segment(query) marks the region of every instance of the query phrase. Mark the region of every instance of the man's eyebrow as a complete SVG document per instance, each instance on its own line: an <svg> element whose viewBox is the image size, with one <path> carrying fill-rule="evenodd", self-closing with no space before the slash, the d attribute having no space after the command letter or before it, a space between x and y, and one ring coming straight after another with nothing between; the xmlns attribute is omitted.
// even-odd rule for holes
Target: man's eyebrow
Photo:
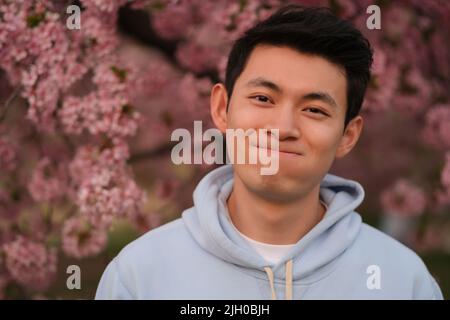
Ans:
<svg viewBox="0 0 450 320"><path fill-rule="evenodd" d="M336 102L331 95L326 92L319 91L317 92L312 92L307 94L302 97L302 100L319 100L324 102L335 108L337 108L338 107Z"/></svg>
<svg viewBox="0 0 450 320"><path fill-rule="evenodd" d="M262 77L258 77L248 81L245 86L250 87L265 87L274 91L278 92L282 92L281 88L278 85L271 81Z"/></svg>

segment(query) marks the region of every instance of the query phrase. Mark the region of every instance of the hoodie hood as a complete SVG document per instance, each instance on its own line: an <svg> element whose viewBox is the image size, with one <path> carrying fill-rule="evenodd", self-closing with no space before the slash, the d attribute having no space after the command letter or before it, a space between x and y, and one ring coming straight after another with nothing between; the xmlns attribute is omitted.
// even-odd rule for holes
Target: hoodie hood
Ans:
<svg viewBox="0 0 450 320"><path fill-rule="evenodd" d="M364 190L358 182L346 179L327 173L320 183L320 196L328 207L323 219L295 244L287 254L276 264L269 263L262 257L239 235L226 217L227 207L226 202L232 190L233 184L233 172L232 165L224 165L208 173L197 186L193 195L194 206L183 213L182 218L192 236L203 249L223 260L235 265L242 267L244 271L258 278L269 279L273 298L275 299L274 281L281 281L286 283L286 298L292 298L292 282L309 283L316 281L331 272L336 261L353 242L357 236L362 224L362 220L359 214L354 211L362 202L364 198Z"/></svg>

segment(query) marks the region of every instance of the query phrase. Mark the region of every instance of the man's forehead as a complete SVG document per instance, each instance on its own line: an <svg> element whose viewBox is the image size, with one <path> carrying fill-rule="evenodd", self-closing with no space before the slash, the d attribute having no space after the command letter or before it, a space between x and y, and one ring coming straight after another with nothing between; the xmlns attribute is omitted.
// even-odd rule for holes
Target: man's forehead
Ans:
<svg viewBox="0 0 450 320"><path fill-rule="evenodd" d="M341 77L345 81L345 70L341 67L329 61L325 58L318 55L308 54L303 53L291 48L287 47L261 46L254 49L248 58L244 68L241 74L244 78L254 77L262 73L266 73L266 75L274 78L278 77L280 82L287 77L296 78L306 75L311 78L321 78L325 75L336 77Z"/></svg>
<svg viewBox="0 0 450 320"><path fill-rule="evenodd" d="M264 46L255 48L249 57L245 67L237 80L242 89L248 88L253 84L261 83L258 78L267 79L281 87L287 89L313 91L321 90L338 91L346 88L346 81L345 72L338 66L317 55L304 54L293 49L285 47Z"/></svg>

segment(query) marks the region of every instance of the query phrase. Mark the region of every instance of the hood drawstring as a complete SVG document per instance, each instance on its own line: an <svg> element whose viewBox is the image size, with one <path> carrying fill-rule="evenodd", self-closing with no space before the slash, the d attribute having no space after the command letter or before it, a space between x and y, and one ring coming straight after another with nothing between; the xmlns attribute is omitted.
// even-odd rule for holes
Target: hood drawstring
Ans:
<svg viewBox="0 0 450 320"><path fill-rule="evenodd" d="M293 262L291 258L290 260L286 262L285 269L285 299L288 300L292 300L292 270ZM271 297L272 301L277 299L275 290L274 281L274 277L273 272L271 268L267 266L268 267L264 267L264 269L268 276L271 290Z"/></svg>

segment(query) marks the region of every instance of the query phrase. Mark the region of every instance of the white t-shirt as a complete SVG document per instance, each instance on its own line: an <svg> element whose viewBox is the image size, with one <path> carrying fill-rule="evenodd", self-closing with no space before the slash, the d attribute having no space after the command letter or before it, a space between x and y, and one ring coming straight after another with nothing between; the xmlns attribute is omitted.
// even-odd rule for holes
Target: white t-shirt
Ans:
<svg viewBox="0 0 450 320"><path fill-rule="evenodd" d="M248 237L240 232L234 225L231 219L228 210L226 212L228 219L236 231L266 260L271 263L275 264L280 261L280 259L296 244L279 245L269 244L257 241ZM320 198L320 201L325 208L325 212L327 209L327 205Z"/></svg>

